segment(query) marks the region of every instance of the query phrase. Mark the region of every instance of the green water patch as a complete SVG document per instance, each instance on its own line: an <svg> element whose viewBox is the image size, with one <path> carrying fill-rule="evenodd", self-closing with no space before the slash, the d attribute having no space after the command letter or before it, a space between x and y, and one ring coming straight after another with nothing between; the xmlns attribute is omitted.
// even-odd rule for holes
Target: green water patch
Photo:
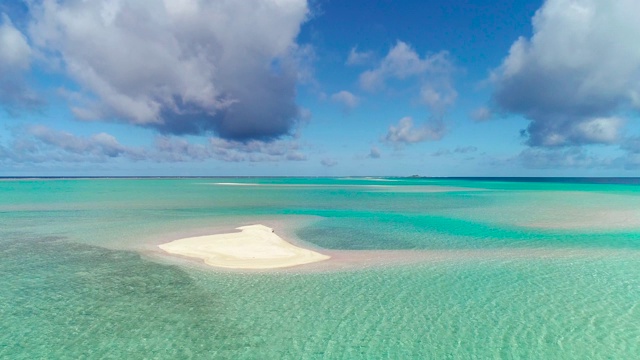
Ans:
<svg viewBox="0 0 640 360"><path fill-rule="evenodd" d="M615 231L611 232L582 232L563 230L544 230L505 226L439 216L423 215L407 215L372 212L338 211L325 211L311 210L303 214L325 217L322 221L315 222L297 231L297 235L304 240L325 248L349 250L418 249L473 249L511 247L540 247L563 248L569 247L580 248L640 249L640 238L636 232Z"/></svg>
<svg viewBox="0 0 640 360"><path fill-rule="evenodd" d="M428 264L395 268L370 268L365 270L332 273L275 275L263 274L244 274L228 275L227 291L237 296L235 311L254 330L253 336L263 340L264 347L240 349L234 356L238 358L281 358L298 359L339 358L360 359L383 358L484 358L625 358L640 350L640 334L636 325L640 318L637 302L640 297L640 276L637 258L602 259L483 261L462 259L444 264ZM202 274L198 280L203 286L218 289L221 285Z"/></svg>
<svg viewBox="0 0 640 360"><path fill-rule="evenodd" d="M0 358L17 359L140 358L211 358L224 352L257 345L241 339L252 339L246 336L246 329L228 314L224 298L201 288L181 269L141 260L138 254L122 251L111 251L91 246L67 243L60 238L30 238L23 234L20 238L10 239L5 235L0 245L0 319Z"/></svg>

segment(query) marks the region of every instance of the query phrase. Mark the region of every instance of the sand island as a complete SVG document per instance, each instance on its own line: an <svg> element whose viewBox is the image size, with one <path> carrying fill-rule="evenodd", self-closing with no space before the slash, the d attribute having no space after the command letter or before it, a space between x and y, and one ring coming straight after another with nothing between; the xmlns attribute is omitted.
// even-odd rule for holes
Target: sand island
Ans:
<svg viewBox="0 0 640 360"><path fill-rule="evenodd" d="M311 250L301 248L287 242L274 233L273 229L263 225L258 224L249 226L237 227L242 232L193 237L176 240L159 246L164 251L171 254L203 259L206 264L216 267L240 269L267 269L282 268L311 263L329 259L330 257Z"/></svg>

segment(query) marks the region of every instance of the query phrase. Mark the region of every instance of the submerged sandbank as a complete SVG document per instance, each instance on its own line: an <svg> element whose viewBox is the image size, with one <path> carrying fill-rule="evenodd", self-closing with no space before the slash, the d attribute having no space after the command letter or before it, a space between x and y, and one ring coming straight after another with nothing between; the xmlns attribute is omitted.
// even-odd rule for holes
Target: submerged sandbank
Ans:
<svg viewBox="0 0 640 360"><path fill-rule="evenodd" d="M296 272L318 272L367 269L372 267L423 264L439 262L463 262L506 261L581 258L596 258L617 256L624 257L640 257L640 251L625 249L554 248L528 248L462 249L352 250L322 249L323 254L296 246L284 240L274 233L272 228L262 225L237 227L241 232L183 238L157 246L167 253L202 260L205 264L213 267L243 270L279 270L288 271L294 267ZM297 268L298 264L305 267Z"/></svg>
<svg viewBox="0 0 640 360"><path fill-rule="evenodd" d="M269 269L282 268L311 263L329 259L330 257L314 251L295 246L287 242L274 233L273 229L259 224L236 228L242 232L193 237L176 240L159 246L163 251L172 254L202 259L206 264L217 267L240 269Z"/></svg>

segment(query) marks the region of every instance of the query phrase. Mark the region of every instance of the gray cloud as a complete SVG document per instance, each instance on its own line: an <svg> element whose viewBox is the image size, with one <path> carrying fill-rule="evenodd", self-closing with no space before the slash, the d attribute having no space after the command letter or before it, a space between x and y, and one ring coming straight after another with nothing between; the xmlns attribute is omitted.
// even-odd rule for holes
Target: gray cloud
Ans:
<svg viewBox="0 0 640 360"><path fill-rule="evenodd" d="M465 147L457 146L453 151L446 149L441 149L431 154L433 156L437 157L442 156L446 156L454 154L467 154L475 152L479 149L478 148L474 146L463 146Z"/></svg>
<svg viewBox="0 0 640 360"><path fill-rule="evenodd" d="M80 119L101 120L113 119L141 126L156 128L167 134L201 134L212 131L224 139L239 140L257 139L270 140L291 132L300 114L295 99L298 74L296 37L309 9L305 0L281 0L204 2L194 0L157 2L153 1L78 1L64 0L60 1L37 1L30 3L32 17L29 34L34 45L52 61L61 63L61 69L91 94L72 104L73 111Z"/></svg>
<svg viewBox="0 0 640 360"><path fill-rule="evenodd" d="M579 147L569 147L561 149L552 149L530 148L521 152L517 158L525 167L537 169L571 168L611 167L615 165L615 161L610 159L604 159L590 153Z"/></svg>
<svg viewBox="0 0 640 360"><path fill-rule="evenodd" d="M494 103L503 111L524 115L532 121L527 130L529 145L552 147L600 143L609 144L618 142L625 122L616 116L619 111L632 108L639 109L640 79L640 54L634 34L640 33L640 21L636 18L640 11L640 2L633 0L608 1L586 0L547 0L533 18L533 36L529 39L521 37L512 46L508 55L500 67L491 76L496 89L493 95Z"/></svg>
<svg viewBox="0 0 640 360"><path fill-rule="evenodd" d="M338 163L335 159L329 158L323 158L320 163L324 166L327 167L332 167L338 164Z"/></svg>
<svg viewBox="0 0 640 360"><path fill-rule="evenodd" d="M210 138L206 143L192 143L182 138L170 136L158 136L152 146L145 148L130 147L122 144L112 135L105 133L100 133L85 137L79 136L40 125L34 125L14 130L13 140L6 145L0 144L0 162L27 163L58 162L104 162L110 159L121 158L137 161L172 162L201 161L212 159L230 162L303 161L307 158L295 141L278 140L269 142L256 140L241 142L219 138Z"/></svg>
<svg viewBox="0 0 640 360"><path fill-rule="evenodd" d="M384 140L389 143L393 144L397 146L425 141L431 141L440 140L444 135L446 131L444 124L440 119L434 119L419 126L414 126L413 119L410 117L405 117L400 119L397 125L391 125L389 128Z"/></svg>
<svg viewBox="0 0 640 360"><path fill-rule="evenodd" d="M246 161L255 162L288 160L289 161L303 161L308 158L300 152L300 146L294 141L280 140L268 142L256 140L241 142L213 137L210 141L211 148L217 159L225 161Z"/></svg>
<svg viewBox="0 0 640 360"><path fill-rule="evenodd" d="M23 128L13 130L14 137L12 142L7 146L1 145L0 160L9 161L16 163L68 162L103 162L111 158L127 158L131 160L142 160L148 156L143 149L125 146L118 142L116 138L106 133L100 133L87 137L80 137L67 132L53 129L40 125L34 125Z"/></svg>
<svg viewBox="0 0 640 360"><path fill-rule="evenodd" d="M373 159L378 159L381 157L381 153L380 151L377 147L373 146L370 151L367 157Z"/></svg>
<svg viewBox="0 0 640 360"><path fill-rule="evenodd" d="M640 154L640 137L630 137L626 139L625 140L621 146L622 149L628 151L629 153Z"/></svg>

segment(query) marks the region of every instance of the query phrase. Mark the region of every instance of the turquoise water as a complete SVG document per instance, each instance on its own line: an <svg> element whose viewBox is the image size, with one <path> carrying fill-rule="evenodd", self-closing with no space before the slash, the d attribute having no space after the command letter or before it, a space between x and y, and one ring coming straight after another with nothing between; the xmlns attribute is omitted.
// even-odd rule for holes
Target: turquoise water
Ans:
<svg viewBox="0 0 640 360"><path fill-rule="evenodd" d="M52 358L228 358L233 359L508 358L636 358L640 351L640 213L640 185L515 182L468 180L410 179L380 182L372 179L225 179L138 179L24 180L0 181L0 358L17 359ZM155 245L183 235L237 227L258 222L274 224L276 231L321 249L425 252L447 250L455 254L446 259L344 269L321 268L268 272L216 271L184 262L173 262L156 254ZM247 183L235 187L219 183ZM521 254L513 257L505 256L505 251Z"/></svg>

